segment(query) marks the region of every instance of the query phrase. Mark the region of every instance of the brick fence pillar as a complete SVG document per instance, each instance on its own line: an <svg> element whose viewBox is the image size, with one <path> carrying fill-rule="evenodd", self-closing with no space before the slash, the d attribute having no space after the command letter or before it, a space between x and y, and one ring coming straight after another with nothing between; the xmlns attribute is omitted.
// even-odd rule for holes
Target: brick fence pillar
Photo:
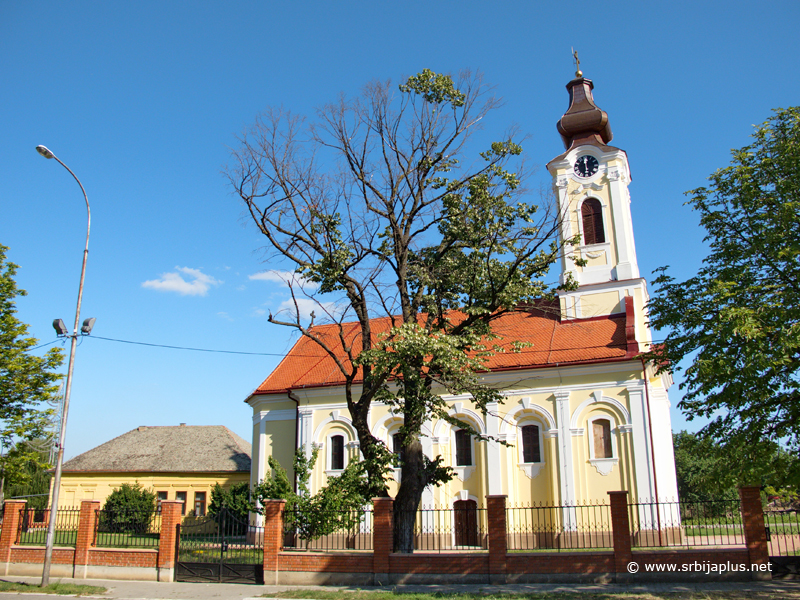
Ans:
<svg viewBox="0 0 800 600"><path fill-rule="evenodd" d="M506 502L507 495L491 495L486 497L487 502L488 524L489 574L489 584L502 584L506 583L507 564L506 560L507 552Z"/></svg>
<svg viewBox="0 0 800 600"><path fill-rule="evenodd" d="M628 569L628 565L633 559L631 541L631 533L629 520L627 491L609 491L610 501L612 536L614 552L615 578L616 582L623 582L631 579Z"/></svg>
<svg viewBox="0 0 800 600"><path fill-rule="evenodd" d="M175 566L179 541L179 528L181 521L181 512L183 501L173 500L161 500L161 521L157 563L157 575L158 581L171 582L175 580Z"/></svg>
<svg viewBox="0 0 800 600"><path fill-rule="evenodd" d="M741 487L739 490L743 520L744 535L751 565L769 565L769 553L762 505L759 487ZM771 580L771 571L751 571L751 578L759 580Z"/></svg>
<svg viewBox="0 0 800 600"><path fill-rule="evenodd" d="M388 585L390 569L389 558L393 550L393 499L388 497L373 498L373 585Z"/></svg>
<svg viewBox="0 0 800 600"><path fill-rule="evenodd" d="M26 500L6 500L5 503L2 530L0 533L0 563L4 575L8 575L9 568L9 564L11 560L11 549L17 542L17 538L19 526L26 503Z"/></svg>
<svg viewBox="0 0 800 600"><path fill-rule="evenodd" d="M89 560L89 550L95 543L95 536L97 521L97 511L100 507L100 500L83 500L81 503L77 535L76 537L73 568L73 578L80 579L87 579Z"/></svg>
<svg viewBox="0 0 800 600"><path fill-rule="evenodd" d="M283 514L286 502L282 500L263 500L262 506L264 521L263 550L263 561L264 581L265 585L277 585L279 572L279 554L283 546Z"/></svg>

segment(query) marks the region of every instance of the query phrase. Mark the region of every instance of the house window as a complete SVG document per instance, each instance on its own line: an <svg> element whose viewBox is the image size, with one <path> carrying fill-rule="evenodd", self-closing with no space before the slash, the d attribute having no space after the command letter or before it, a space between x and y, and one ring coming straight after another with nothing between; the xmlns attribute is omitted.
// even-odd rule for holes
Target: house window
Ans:
<svg viewBox="0 0 800 600"><path fill-rule="evenodd" d="M523 459L523 463L537 463L541 462L541 454L539 434L539 427L536 425L526 425L521 428L522 437Z"/></svg>
<svg viewBox="0 0 800 600"><path fill-rule="evenodd" d="M467 430L460 429L455 432L456 454L456 466L473 466L472 456L471 436Z"/></svg>
<svg viewBox="0 0 800 600"><path fill-rule="evenodd" d="M181 509L181 515L185 515L186 513L187 492L183 491L176 491L176 500L182 502Z"/></svg>
<svg viewBox="0 0 800 600"><path fill-rule="evenodd" d="M605 239L603 224L602 209L600 201L594 198L589 198L582 203L581 207L581 211L583 231L582 244L586 245L604 243Z"/></svg>
<svg viewBox="0 0 800 600"><path fill-rule="evenodd" d="M168 499L168 492L166 491L158 491L157 494L157 512L160 513L161 511L161 502Z"/></svg>
<svg viewBox="0 0 800 600"><path fill-rule="evenodd" d="M331 470L344 470L344 436L340 435L335 435L330 438L330 448Z"/></svg>
<svg viewBox="0 0 800 600"><path fill-rule="evenodd" d="M206 492L195 492L194 497L194 516L204 516L206 512Z"/></svg>
<svg viewBox="0 0 800 600"><path fill-rule="evenodd" d="M611 425L609 419L596 419L592 421L592 434L593 440L594 458L613 458L613 450L611 436Z"/></svg>

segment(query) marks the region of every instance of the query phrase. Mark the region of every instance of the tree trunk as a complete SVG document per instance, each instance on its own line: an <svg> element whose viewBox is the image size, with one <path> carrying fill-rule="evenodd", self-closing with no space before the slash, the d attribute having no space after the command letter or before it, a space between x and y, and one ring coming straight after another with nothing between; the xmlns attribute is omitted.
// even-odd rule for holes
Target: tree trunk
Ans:
<svg viewBox="0 0 800 600"><path fill-rule="evenodd" d="M353 426L356 430L359 441L360 450L364 457L367 474L372 492L374 496L387 497L388 493L380 465L377 445L383 443L373 436L370 430L368 421L369 409L369 403L351 403L349 407Z"/></svg>
<svg viewBox="0 0 800 600"><path fill-rule="evenodd" d="M414 531L418 509L427 481L424 467L422 445L417 434L413 434L413 438L404 447L404 452L401 481L398 493L394 503L394 551L400 553L414 553Z"/></svg>

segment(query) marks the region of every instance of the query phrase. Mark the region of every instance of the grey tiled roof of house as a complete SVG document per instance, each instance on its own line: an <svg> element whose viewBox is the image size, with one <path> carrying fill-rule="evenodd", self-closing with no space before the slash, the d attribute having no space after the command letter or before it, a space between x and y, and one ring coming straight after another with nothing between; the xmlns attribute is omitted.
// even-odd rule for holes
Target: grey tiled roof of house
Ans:
<svg viewBox="0 0 800 600"><path fill-rule="evenodd" d="M75 457L64 463L63 472L249 472L251 465L251 444L224 426L182 426L139 427Z"/></svg>

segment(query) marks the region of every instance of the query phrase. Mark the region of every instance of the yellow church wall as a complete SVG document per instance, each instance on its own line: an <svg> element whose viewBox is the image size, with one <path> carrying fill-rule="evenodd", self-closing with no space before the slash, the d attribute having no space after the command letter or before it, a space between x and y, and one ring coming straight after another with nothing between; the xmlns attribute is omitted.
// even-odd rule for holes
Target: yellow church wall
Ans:
<svg viewBox="0 0 800 600"><path fill-rule="evenodd" d="M555 501L553 483L557 481L557 456L555 442L555 438L544 438L542 449L543 463L534 477L529 477L520 466L518 442L518 437L517 442L504 453L503 457L506 467L504 471L503 491L508 497L507 503L511 506L529 506L535 503L551 504Z"/></svg>
<svg viewBox="0 0 800 600"><path fill-rule="evenodd" d="M615 291L604 292L591 294L583 294L580 298L581 317L583 318L616 313L623 312L622 303L619 297L619 292Z"/></svg>
<svg viewBox="0 0 800 600"><path fill-rule="evenodd" d="M541 407L557 421L557 402L551 390L575 388L569 395L569 416L596 392L616 401L630 411L626 386L607 387L610 381L619 382L641 380L642 374L633 363L620 363L618 367L614 365L578 370L576 375L568 375L573 369L550 369L515 375L515 386L526 391L507 397L498 409L501 424L514 410L518 421L524 417L533 418L541 424L543 463L534 477L529 477L520 467L518 438L499 450L500 488L508 497L509 504L558 503L561 494L558 461L558 437L543 437L552 425L534 410L523 410L522 406ZM632 457L631 434L615 432L617 462L608 475L601 475L589 461L590 431L587 423L592 414L593 405L588 405L578 417L577 427L585 429L582 436L569 436L572 447L574 488L577 500L607 500L607 491L626 488L635 494L635 465ZM303 406L322 405L313 414L309 433L315 442L323 444L312 478L311 486L314 491L327 484L329 476L336 475L328 470L330 435L343 435L346 443L357 441L348 424L349 414L345 407L334 408L343 397L327 395L318 399L304 399ZM489 490L487 467L487 442L476 440L474 446L474 470L464 482L457 477L445 485L433 489L427 501L439 506L450 506L464 489L483 506ZM273 453L291 474L295 422L291 421L267 421L265 455ZM431 450L432 457L442 454L445 464L452 466L454 441L451 424L434 422L429 433L423 440ZM391 445L391 434L402 418L391 416L389 407L376 403L370 414L370 424L374 433ZM469 399L448 400L450 406L461 405L462 414L471 411L480 413ZM604 405L613 417L615 428L624 423L626 418L617 410ZM357 446L351 445L345 449L349 461L361 459ZM606 302L619 301L618 291L597 295ZM389 494L395 496L399 485L392 480L389 484ZM448 444L432 443L436 435L448 437ZM509 424L505 430L506 434L513 432ZM536 389L550 390L535 394ZM661 380L650 380L655 386Z"/></svg>

